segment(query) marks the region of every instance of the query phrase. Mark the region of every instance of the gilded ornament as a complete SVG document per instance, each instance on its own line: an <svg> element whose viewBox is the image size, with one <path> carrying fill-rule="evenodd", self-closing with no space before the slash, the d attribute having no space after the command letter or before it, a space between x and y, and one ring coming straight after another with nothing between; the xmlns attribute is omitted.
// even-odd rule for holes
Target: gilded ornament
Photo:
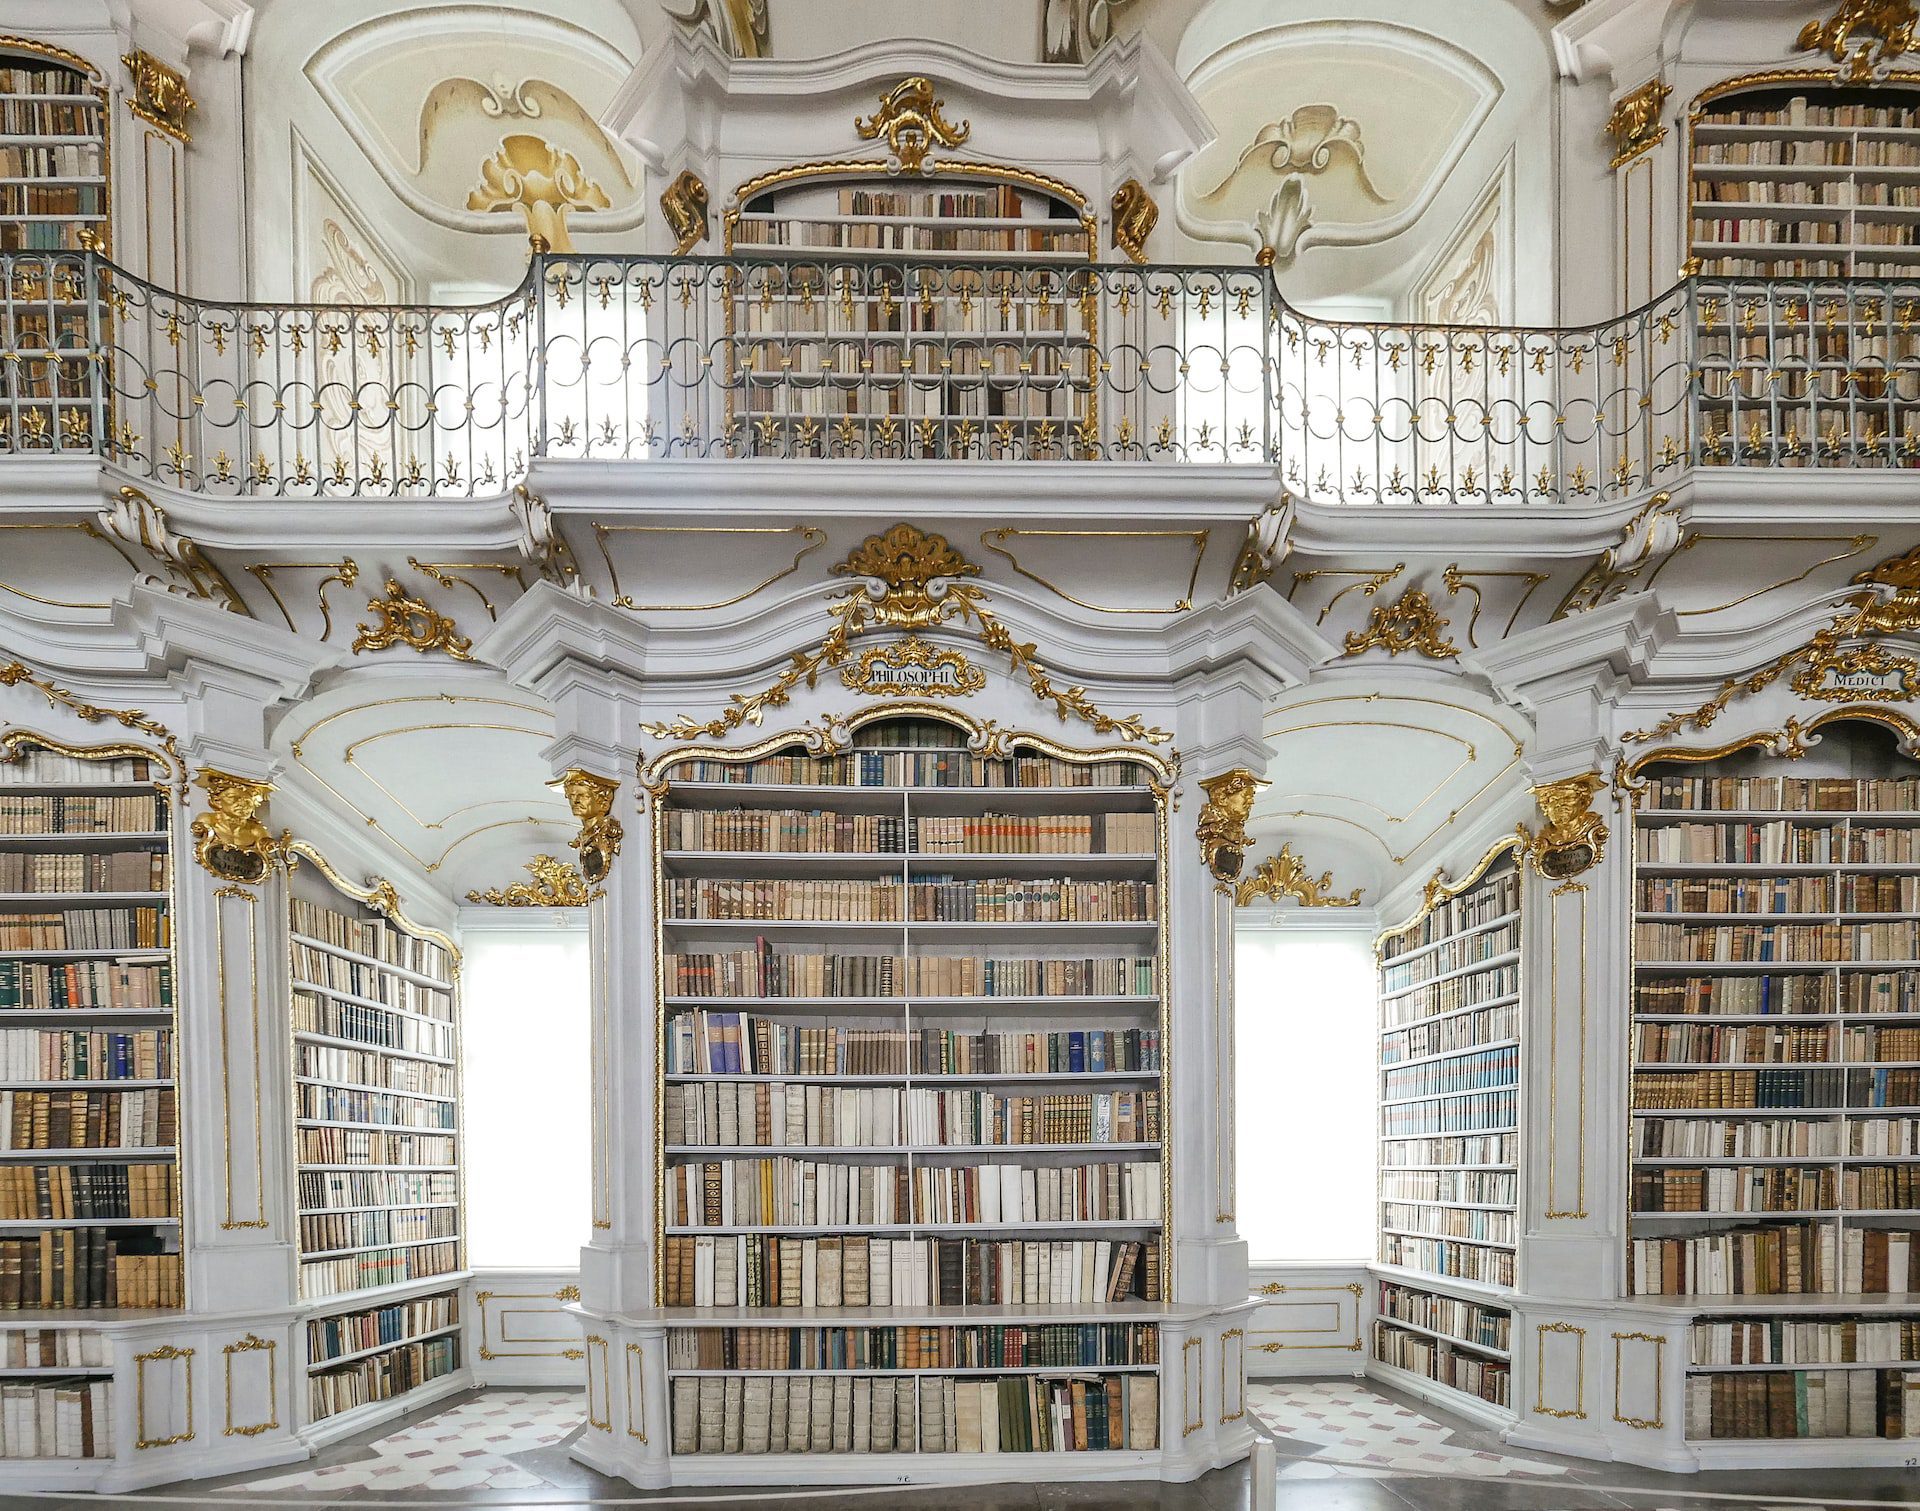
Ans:
<svg viewBox="0 0 1920 1511"><path fill-rule="evenodd" d="M1855 585L1890 590L1890 596L1883 599L1870 592L1857 595L1849 602L1858 612L1846 627L1845 633L1878 634L1920 631L1920 545L1902 556L1889 558L1857 574L1852 580Z"/></svg>
<svg viewBox="0 0 1920 1511"><path fill-rule="evenodd" d="M1616 148L1609 167L1617 169L1651 150L1665 140L1669 133L1659 118L1673 90L1657 77L1618 99L1604 128Z"/></svg>
<svg viewBox="0 0 1920 1511"><path fill-rule="evenodd" d="M905 639L863 651L853 664L841 668L842 683L852 691L874 695L902 694L944 696L964 696L980 690L986 683L985 674L957 649L937 648L911 634Z"/></svg>
<svg viewBox="0 0 1920 1511"><path fill-rule="evenodd" d="M577 596L590 599L595 596L593 590L582 581L571 549L561 533L545 500L518 484L509 499L509 508L518 527L516 546L525 560L540 571L542 578Z"/></svg>
<svg viewBox="0 0 1920 1511"><path fill-rule="evenodd" d="M1920 19L1912 0L1842 0L1829 21L1808 21L1796 39L1800 50L1825 52L1838 66L1840 83L1858 85L1882 80L1895 60L1914 48Z"/></svg>
<svg viewBox="0 0 1920 1511"><path fill-rule="evenodd" d="M534 880L483 891L471 891L466 894L467 901L505 907L571 908L587 906L589 890L579 871L572 865L552 855L542 854L535 857L524 866Z"/></svg>
<svg viewBox="0 0 1920 1511"><path fill-rule="evenodd" d="M1439 614L1423 589L1409 588L1393 604L1377 604L1371 610L1366 628L1346 634L1342 656L1351 658L1372 649L1384 649L1394 658L1407 651L1437 660L1458 659L1459 649L1443 635L1451 621Z"/></svg>
<svg viewBox="0 0 1920 1511"><path fill-rule="evenodd" d="M1344 897L1334 892L1331 871L1323 873L1316 879L1307 872L1301 859L1293 854L1290 844L1284 844L1280 852L1260 863L1253 873L1240 881L1235 894L1237 905L1245 906L1262 897L1276 901L1291 896L1303 907L1359 907L1363 890L1357 887Z"/></svg>
<svg viewBox="0 0 1920 1511"><path fill-rule="evenodd" d="M1532 788L1533 795L1546 823L1537 833L1530 833L1523 824L1518 832L1538 873L1551 880L1563 881L1583 872L1602 860L1609 831L1599 816L1591 810L1592 800L1607 784L1604 776L1596 771Z"/></svg>
<svg viewBox="0 0 1920 1511"><path fill-rule="evenodd" d="M52 708L64 708L87 723L114 722L158 739L185 791L186 767L178 746L177 737L164 725L137 709L114 709L86 702L72 691L36 674L22 662L16 661L0 664L0 686L28 685L39 692ZM4 759L19 759L25 744L9 737L4 746Z"/></svg>
<svg viewBox="0 0 1920 1511"><path fill-rule="evenodd" d="M184 143L190 140L187 118L197 107L186 86L184 76L143 51L134 50L122 58L134 85L134 93L127 103L131 114Z"/></svg>
<svg viewBox="0 0 1920 1511"><path fill-rule="evenodd" d="M1245 543L1234 567L1229 586L1229 596L1236 595L1268 582L1291 551L1290 527L1293 517L1292 499L1283 497L1280 503L1265 510L1249 524Z"/></svg>
<svg viewBox="0 0 1920 1511"><path fill-rule="evenodd" d="M1159 214L1157 206L1143 184L1136 178L1130 178L1115 191L1111 203L1113 245L1136 263L1145 263L1148 240L1157 223Z"/></svg>
<svg viewBox="0 0 1920 1511"><path fill-rule="evenodd" d="M933 626L949 616L945 601L954 578L979 575L980 567L969 562L940 535L930 535L903 521L880 535L869 536L830 570L834 574L864 578L867 595L874 601L873 617L883 626L910 629Z"/></svg>
<svg viewBox="0 0 1920 1511"><path fill-rule="evenodd" d="M701 179L690 170L683 170L661 193L659 202L668 226L676 237L675 256L683 256L709 235L709 192Z"/></svg>
<svg viewBox="0 0 1920 1511"><path fill-rule="evenodd" d="M581 827L569 844L580 856L580 872L586 883L596 885L605 880L618 853L624 834L623 826L610 813L619 785L618 781L596 775L578 767L571 769L557 782L547 784L561 791Z"/></svg>
<svg viewBox="0 0 1920 1511"><path fill-rule="evenodd" d="M207 792L209 811L194 818L189 830L195 841L194 857L210 874L228 881L252 884L262 881L276 863L287 861L292 836L286 829L276 838L256 814L275 789L272 783L257 781L208 767L201 767L193 782Z"/></svg>
<svg viewBox="0 0 1920 1511"><path fill-rule="evenodd" d="M196 542L169 529L165 512L137 487L121 486L114 500L99 512L99 525L107 536L147 553L163 571L146 574L136 579L144 585L175 595L213 603L228 611L248 616L248 609L223 572L208 557Z"/></svg>
<svg viewBox="0 0 1920 1511"><path fill-rule="evenodd" d="M404 645L424 654L438 649L458 661L471 661L471 639L458 634L455 620L432 609L424 600L409 596L396 580L387 578L385 597L369 601L368 607L378 622L356 624L358 634L350 646L353 653L377 652Z"/></svg>
<svg viewBox="0 0 1920 1511"><path fill-rule="evenodd" d="M662 0L662 8L676 21L690 30L710 34L727 55L734 58L759 58L767 55L768 35L767 0L689 0L685 9L678 9L666 0Z"/></svg>
<svg viewBox="0 0 1920 1511"><path fill-rule="evenodd" d="M1876 642L1844 648L1824 646L1808 653L1807 663L1788 684L1801 696L1821 701L1846 703L1864 700L1906 702L1920 696L1920 663L1908 656L1890 652Z"/></svg>
<svg viewBox="0 0 1920 1511"><path fill-rule="evenodd" d="M1620 540L1602 553L1563 600L1553 617L1557 620L1596 609L1620 598L1631 584L1644 578L1647 582L1671 557L1691 548L1698 538L1686 529L1679 509L1674 506L1669 492L1654 493L1622 528Z"/></svg>
<svg viewBox="0 0 1920 1511"><path fill-rule="evenodd" d="M927 153L936 145L950 149L967 141L971 134L970 122L963 121L956 126L942 116L943 101L935 97L932 81L924 76L909 76L882 95L877 112L871 118L856 118L855 127L862 141L884 137L900 172L915 173L923 171Z"/></svg>
<svg viewBox="0 0 1920 1511"><path fill-rule="evenodd" d="M1251 841L1246 829L1257 794L1270 784L1243 768L1234 768L1198 783L1206 795L1195 829L1204 863L1216 880L1218 891L1230 893L1241 873Z"/></svg>
<svg viewBox="0 0 1920 1511"><path fill-rule="evenodd" d="M570 211L594 211L610 209L611 202L604 189L591 179L573 154L529 133L505 136L492 156L481 165L481 181L467 196L466 209L485 212L519 209L525 217L529 238L542 243L540 250L566 255L575 251L565 218Z"/></svg>

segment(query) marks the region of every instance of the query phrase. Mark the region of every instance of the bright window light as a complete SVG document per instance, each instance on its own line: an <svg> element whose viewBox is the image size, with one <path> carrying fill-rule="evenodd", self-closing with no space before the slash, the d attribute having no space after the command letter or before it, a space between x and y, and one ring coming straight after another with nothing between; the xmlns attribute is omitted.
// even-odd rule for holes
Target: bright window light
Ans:
<svg viewBox="0 0 1920 1511"><path fill-rule="evenodd" d="M580 1246L590 1235L590 1049L587 935L583 918L560 925L489 927L463 930L464 1133L469 1263L475 1268L578 1268Z"/></svg>
<svg viewBox="0 0 1920 1511"><path fill-rule="evenodd" d="M1377 997L1371 934L1364 930L1317 927L1242 929L1236 937L1236 1010L1238 1226L1254 1262L1363 1260L1375 1251Z"/></svg>

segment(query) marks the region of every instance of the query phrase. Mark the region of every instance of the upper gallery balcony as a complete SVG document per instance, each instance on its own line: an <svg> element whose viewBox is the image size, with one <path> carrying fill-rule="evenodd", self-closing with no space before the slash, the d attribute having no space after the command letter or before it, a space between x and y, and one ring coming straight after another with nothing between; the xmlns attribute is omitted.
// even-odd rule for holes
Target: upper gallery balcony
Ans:
<svg viewBox="0 0 1920 1511"><path fill-rule="evenodd" d="M174 295L87 251L0 256L0 457L93 456L157 484L208 494L263 497L489 497L509 491L535 459L963 460L1265 465L1297 499L1340 506L1529 507L1604 503L1670 484L1693 468L1887 469L1920 466L1920 279L1690 279L1636 312L1596 327L1553 329L1350 323L1314 318L1288 306L1268 269L864 254L657 258L535 254L521 285L495 302L471 307L248 304Z"/></svg>

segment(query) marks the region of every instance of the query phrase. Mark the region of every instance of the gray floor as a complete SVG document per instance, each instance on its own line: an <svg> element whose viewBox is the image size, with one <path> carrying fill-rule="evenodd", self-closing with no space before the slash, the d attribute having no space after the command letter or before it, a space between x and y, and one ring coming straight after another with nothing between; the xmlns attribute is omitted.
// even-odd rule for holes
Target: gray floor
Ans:
<svg viewBox="0 0 1920 1511"><path fill-rule="evenodd" d="M117 1497L0 1495L5 1511L99 1511L110 1505L276 1507L658 1505L749 1505L759 1511L853 1511L910 1506L916 1511L1052 1511L1056 1508L1111 1508L1120 1511L1252 1511L1254 1503L1246 1464L1183 1485L1050 1483L941 1490L913 1488L815 1492L804 1496L754 1491L641 1491L573 1462L564 1445L512 1455L514 1462L553 1484L551 1489L453 1492L359 1489L336 1492L245 1492L243 1486L289 1470L270 1471ZM1489 1433L1432 1406L1377 1384L1370 1389L1453 1428L1453 1443L1567 1468L1566 1475L1539 1482L1447 1476L1348 1476L1302 1479L1282 1473L1276 1504L1283 1511L1615 1511L1767 1511L1866 1504L1920 1506L1920 1470L1734 1473L1681 1476L1516 1451ZM300 1468L315 1468L367 1458L366 1444L395 1430L392 1424L332 1446ZM1275 1437L1281 1467L1316 1455L1316 1446ZM430 1417L477 1392L429 1406L409 1421Z"/></svg>

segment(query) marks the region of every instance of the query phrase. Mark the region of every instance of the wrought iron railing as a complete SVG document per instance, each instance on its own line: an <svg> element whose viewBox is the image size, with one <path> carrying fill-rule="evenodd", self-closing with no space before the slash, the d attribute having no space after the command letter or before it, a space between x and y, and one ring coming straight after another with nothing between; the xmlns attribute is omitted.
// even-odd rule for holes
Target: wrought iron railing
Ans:
<svg viewBox="0 0 1920 1511"><path fill-rule="evenodd" d="M1295 497L1346 506L1534 505L1628 497L1698 466L1898 467L1920 465L1920 281L1695 279L1615 322L1568 330L1319 321L1284 304L1268 270L794 255L733 260L536 256L521 286L492 304L463 307L228 304L164 292L86 252L0 254L0 456L88 454L167 485L211 493L301 497L499 495L538 457L1237 462L1275 466Z"/></svg>

